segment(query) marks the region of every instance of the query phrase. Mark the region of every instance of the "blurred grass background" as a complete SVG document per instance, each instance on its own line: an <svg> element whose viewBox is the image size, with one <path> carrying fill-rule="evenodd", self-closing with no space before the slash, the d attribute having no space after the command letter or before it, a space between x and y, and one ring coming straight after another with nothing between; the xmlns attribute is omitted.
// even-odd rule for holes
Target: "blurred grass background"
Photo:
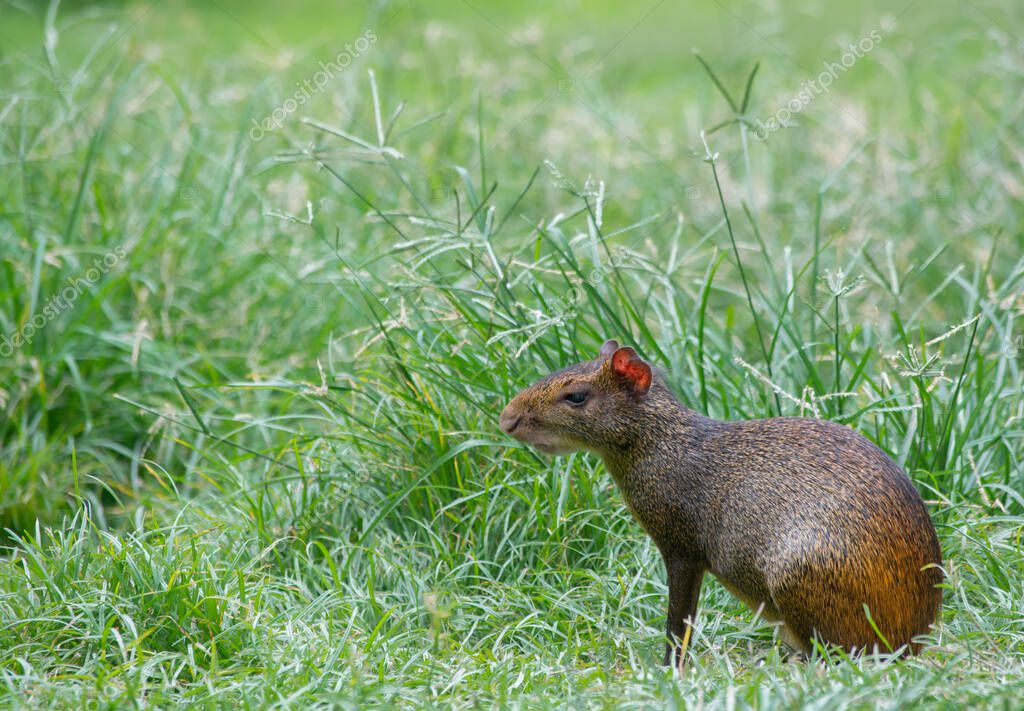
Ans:
<svg viewBox="0 0 1024 711"><path fill-rule="evenodd" d="M1020 705L1024 656L1024 484L1021 480L1024 342L1022 120L1024 10L1014 2L872 3L841 8L809 3L368 3L70 3L0 4L0 334L9 338L42 316L31 342L0 358L0 525L8 531L0 578L0 678L15 704L273 704L659 704L780 706ZM930 504L948 561L949 591L931 653L901 664L853 660L822 666L795 661L716 583L706 587L691 671L679 682L657 666L666 589L656 552L628 517L605 471L587 456L544 461L501 438L494 424L502 403L534 377L583 356L611 336L631 341L666 371L686 404L723 419L812 413L849 423L903 462ZM760 142L748 122L769 119L832 61L874 30L882 40L783 128ZM254 140L253 129L366 30L377 39L275 129ZM123 253L93 286L51 315L44 306L98 259Z"/></svg>

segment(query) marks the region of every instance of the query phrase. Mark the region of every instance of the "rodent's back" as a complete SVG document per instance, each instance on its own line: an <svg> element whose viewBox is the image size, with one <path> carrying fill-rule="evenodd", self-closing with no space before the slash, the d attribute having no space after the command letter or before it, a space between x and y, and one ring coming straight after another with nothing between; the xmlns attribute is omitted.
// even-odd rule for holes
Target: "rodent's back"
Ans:
<svg viewBox="0 0 1024 711"><path fill-rule="evenodd" d="M894 515L907 517L907 522L925 524L924 529L932 529L923 501L904 471L878 447L849 427L825 420L793 417L715 423L701 443L699 456L709 469L710 485L721 499L721 522L761 523L757 530L774 532L778 521L789 522L792 530L819 528L824 536L836 524L858 523L862 525Z"/></svg>

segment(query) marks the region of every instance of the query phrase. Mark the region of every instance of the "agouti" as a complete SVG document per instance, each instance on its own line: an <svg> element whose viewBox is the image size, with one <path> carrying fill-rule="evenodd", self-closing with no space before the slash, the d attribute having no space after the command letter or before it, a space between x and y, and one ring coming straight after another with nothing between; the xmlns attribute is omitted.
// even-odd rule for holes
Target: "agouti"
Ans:
<svg viewBox="0 0 1024 711"><path fill-rule="evenodd" d="M684 407L633 349L608 340L596 359L560 370L519 393L500 414L500 426L507 434L550 455L589 449L603 459L632 513L659 548L666 566L669 592L665 665L674 661L681 670L704 574L710 572L741 601L778 626L780 639L801 652L810 652L812 639L849 650L917 652L916 636L927 632L941 605L941 549L923 500L901 468L876 446L846 426L823 420L793 417L727 422L710 419Z"/></svg>

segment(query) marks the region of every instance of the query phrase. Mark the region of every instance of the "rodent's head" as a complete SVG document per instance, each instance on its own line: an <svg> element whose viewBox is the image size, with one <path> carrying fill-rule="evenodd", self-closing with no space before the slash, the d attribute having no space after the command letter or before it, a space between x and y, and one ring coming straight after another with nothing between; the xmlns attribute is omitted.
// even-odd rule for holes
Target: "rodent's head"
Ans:
<svg viewBox="0 0 1024 711"><path fill-rule="evenodd" d="M596 359L571 366L546 377L519 393L500 414L500 426L504 432L546 454L565 454L584 449L601 452L620 446L629 439L654 379L651 366L640 358L632 348L622 347L614 340L609 340L602 347Z"/></svg>

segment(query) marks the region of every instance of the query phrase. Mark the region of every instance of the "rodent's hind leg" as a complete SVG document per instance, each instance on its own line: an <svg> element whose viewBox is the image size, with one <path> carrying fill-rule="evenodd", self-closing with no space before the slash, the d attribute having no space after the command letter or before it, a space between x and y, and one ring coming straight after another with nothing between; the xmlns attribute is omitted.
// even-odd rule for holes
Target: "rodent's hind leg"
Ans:
<svg viewBox="0 0 1024 711"><path fill-rule="evenodd" d="M806 655L810 653L809 635L802 635L797 626L792 624L776 607L773 603L753 599L725 580L719 578L719 582L732 594L748 607L755 612L755 615L768 622L777 629L778 639L795 651Z"/></svg>
<svg viewBox="0 0 1024 711"><path fill-rule="evenodd" d="M782 621L777 627L778 639L799 654L804 655L810 655L810 650L808 640L800 635L797 631L786 622Z"/></svg>

